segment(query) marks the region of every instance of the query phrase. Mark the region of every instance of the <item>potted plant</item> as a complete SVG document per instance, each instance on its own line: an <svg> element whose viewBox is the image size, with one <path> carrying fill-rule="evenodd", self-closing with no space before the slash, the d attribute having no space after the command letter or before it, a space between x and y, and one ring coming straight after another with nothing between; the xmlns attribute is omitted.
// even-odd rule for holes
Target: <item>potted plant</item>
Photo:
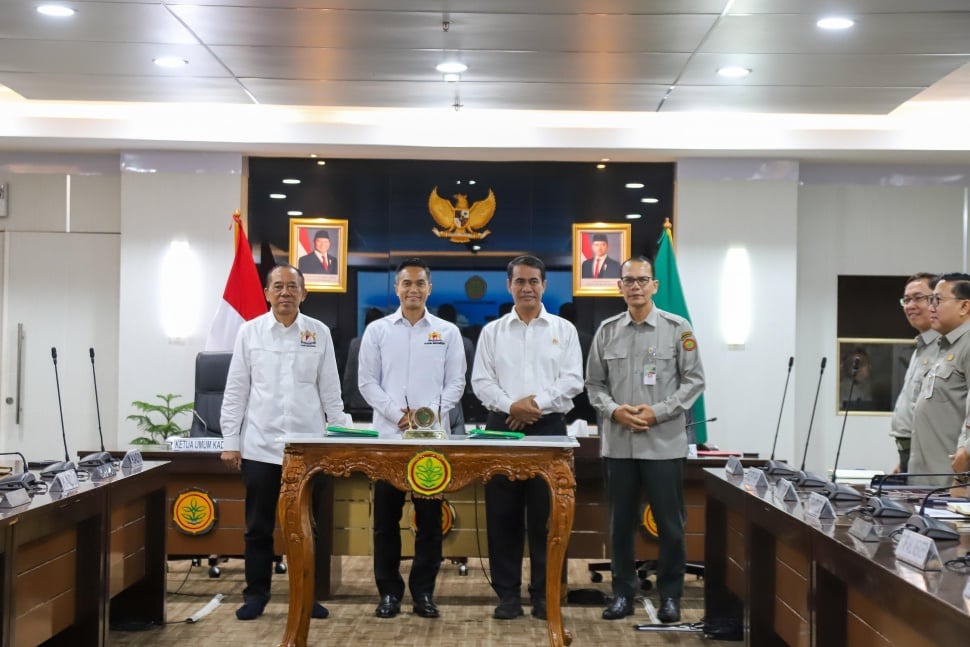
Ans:
<svg viewBox="0 0 970 647"><path fill-rule="evenodd" d="M159 394L155 396L163 403L157 403L141 401L133 401L131 405L141 413L127 415L127 419L135 422L138 430L145 434L132 440L130 444L141 445L156 445L165 446L167 438L174 436L186 436L190 429L180 427L175 418L183 414L190 414L194 406L194 402L176 404L172 401L183 396L179 394Z"/></svg>

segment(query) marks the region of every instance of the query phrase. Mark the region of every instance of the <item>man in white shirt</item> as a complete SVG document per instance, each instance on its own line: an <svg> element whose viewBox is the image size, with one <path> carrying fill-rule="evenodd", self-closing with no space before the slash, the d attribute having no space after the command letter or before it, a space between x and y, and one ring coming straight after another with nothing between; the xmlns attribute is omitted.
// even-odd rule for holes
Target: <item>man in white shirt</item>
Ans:
<svg viewBox="0 0 970 647"><path fill-rule="evenodd" d="M350 418L344 414L333 344L329 329L322 322L300 314L299 306L307 296L302 273L291 265L278 265L268 274L264 293L271 306L271 311L243 324L238 333L228 373L221 414L224 449L220 459L229 467L241 470L246 493L245 573L247 585L243 592L244 604L235 612L239 620L252 620L261 615L270 597L275 522L280 488L284 444L282 438L285 433L322 434L326 424L350 425ZM313 618L326 618L330 613L316 602L311 613Z"/></svg>
<svg viewBox="0 0 970 647"><path fill-rule="evenodd" d="M395 291L401 304L398 310L366 327L360 346L358 372L359 390L374 412L373 425L382 437L400 438L402 431L415 426L414 411L426 406L439 413L439 424L446 430L450 410L459 405L464 388L466 363L462 338L456 326L427 312L426 303L432 287L430 270L424 260L413 258L401 263L396 270ZM405 585L400 574L401 548L400 523L406 494L385 481L376 481L374 485L374 519L373 526L375 579L381 599L375 611L377 618L392 618L399 613ZM417 523L414 558L408 582L415 614L427 618L437 618L440 612L433 601L435 581L442 558L442 502L438 499L412 497Z"/></svg>
<svg viewBox="0 0 970 647"><path fill-rule="evenodd" d="M486 427L491 430L514 430L530 435L566 435L564 415L573 407L572 398L583 390L582 357L576 329L570 322L546 311L541 300L546 284L545 265L535 256L518 256L509 263L507 287L515 302L512 311L485 326L479 338L472 376L472 385L475 393L489 411ZM540 478L512 482L506 476L495 476L485 484L488 547L492 584L500 601L493 614L496 619L512 619L523 615L521 600L521 577L523 553L523 534L528 533L531 581L529 587L533 617L546 618L546 545L550 498L549 486Z"/></svg>

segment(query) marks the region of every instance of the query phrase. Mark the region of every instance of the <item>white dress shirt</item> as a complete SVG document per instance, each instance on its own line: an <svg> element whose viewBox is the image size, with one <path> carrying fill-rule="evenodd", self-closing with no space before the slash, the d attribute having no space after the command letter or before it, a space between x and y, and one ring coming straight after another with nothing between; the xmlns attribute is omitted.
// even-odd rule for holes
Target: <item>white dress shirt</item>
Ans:
<svg viewBox="0 0 970 647"><path fill-rule="evenodd" d="M430 407L437 412L439 407L445 429L450 410L459 404L465 385L466 363L462 338L456 326L427 312L413 325L405 318L400 308L395 312L366 326L359 352L358 381L360 393L374 410L373 426L384 437L401 435L397 424L403 415L402 409L411 408Z"/></svg>
<svg viewBox="0 0 970 647"><path fill-rule="evenodd" d="M343 411L341 388L330 331L321 321L299 314L290 327L283 327L271 311L242 325L237 337L228 373L221 414L225 451L241 451L242 458L269 463L282 464L284 444L281 437L288 433L304 433L322 437L326 424L348 425L352 421Z"/></svg>
<svg viewBox="0 0 970 647"><path fill-rule="evenodd" d="M485 326L479 337L472 376L472 389L486 408L494 412L508 413L512 403L532 394L544 414L569 412L573 407L572 399L583 390L582 356L577 332L573 324L562 318L548 313L543 306L539 315L528 324L523 322L514 309L509 313Z"/></svg>

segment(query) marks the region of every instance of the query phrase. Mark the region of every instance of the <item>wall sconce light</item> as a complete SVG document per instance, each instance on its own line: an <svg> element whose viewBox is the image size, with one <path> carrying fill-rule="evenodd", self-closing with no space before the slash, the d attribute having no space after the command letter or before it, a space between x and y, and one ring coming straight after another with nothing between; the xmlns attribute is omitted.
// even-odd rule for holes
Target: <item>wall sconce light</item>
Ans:
<svg viewBox="0 0 970 647"><path fill-rule="evenodd" d="M736 349L743 349L750 331L752 289L749 256L747 250L742 247L733 247L728 250L725 260L722 275L721 298L721 311L720 315L722 335L729 348Z"/></svg>
<svg viewBox="0 0 970 647"><path fill-rule="evenodd" d="M161 267L160 312L163 328L171 343L183 343L196 329L201 303L201 287L203 283L198 257L185 240L173 240L164 256Z"/></svg>

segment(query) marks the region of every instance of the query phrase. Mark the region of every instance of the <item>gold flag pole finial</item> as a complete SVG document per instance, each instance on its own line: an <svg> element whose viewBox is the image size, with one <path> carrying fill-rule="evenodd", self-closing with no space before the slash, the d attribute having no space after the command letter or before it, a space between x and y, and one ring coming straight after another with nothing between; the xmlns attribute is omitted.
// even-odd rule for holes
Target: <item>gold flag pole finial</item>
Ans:
<svg viewBox="0 0 970 647"><path fill-rule="evenodd" d="M666 217L663 226L664 232L668 237L672 245L674 241L672 231L673 226L669 217Z"/></svg>

